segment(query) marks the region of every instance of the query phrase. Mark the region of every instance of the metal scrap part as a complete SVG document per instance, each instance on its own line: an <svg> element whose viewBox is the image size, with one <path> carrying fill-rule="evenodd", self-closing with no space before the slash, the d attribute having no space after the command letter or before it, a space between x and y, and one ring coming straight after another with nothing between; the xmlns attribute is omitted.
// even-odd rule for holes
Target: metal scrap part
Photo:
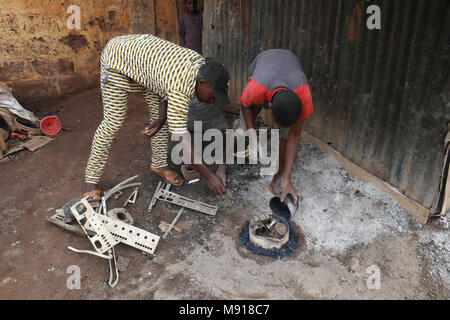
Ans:
<svg viewBox="0 0 450 320"><path fill-rule="evenodd" d="M108 215L107 216L122 222L132 225L134 224L134 220L128 211L124 208L115 208L108 211Z"/></svg>
<svg viewBox="0 0 450 320"><path fill-rule="evenodd" d="M83 229L88 237L94 248L98 253L103 254L114 246L119 243L104 226L94 210L87 201L84 197L81 201L71 207L71 210L75 218ZM90 236L85 229L88 223L91 225L92 229L96 234L94 236Z"/></svg>
<svg viewBox="0 0 450 320"><path fill-rule="evenodd" d="M74 248L70 246L66 248L74 252L79 253L84 253L93 255L110 260L114 257L112 255L108 255L100 254L94 251L88 250L81 250Z"/></svg>
<svg viewBox="0 0 450 320"><path fill-rule="evenodd" d="M179 195L173 192L169 191L170 184L164 183L159 182L154 195L150 203L148 210L150 212L157 200L161 200L172 204L181 206L192 210L201 212L210 215L215 215L219 207L214 206Z"/></svg>
<svg viewBox="0 0 450 320"><path fill-rule="evenodd" d="M85 232L83 230L80 226L79 224L70 224L65 222L65 217L64 213L62 209L57 209L55 214L51 216L46 216L46 220L56 225L76 234L80 236L86 236ZM88 231L89 236L90 235L95 235L92 231Z"/></svg>
<svg viewBox="0 0 450 320"><path fill-rule="evenodd" d="M81 199L82 198L79 198L71 200L64 205L62 209L64 213L65 218L64 221L66 223L70 223L74 221L75 219L72 213L70 208L76 203L78 203ZM95 201L90 200L92 201L88 201L91 205L94 208L98 207L98 200L93 200Z"/></svg>
<svg viewBox="0 0 450 320"><path fill-rule="evenodd" d="M125 223L119 220L106 216L101 215L97 215L100 221L111 234L118 242L123 243L130 246L148 253L153 254L159 241L160 237L147 231L133 226ZM90 230L89 225L85 229Z"/></svg>
<svg viewBox="0 0 450 320"><path fill-rule="evenodd" d="M125 208L126 207L128 203L130 203L134 204L137 198L138 193L139 189L139 187L136 187L126 200L124 203L123 207Z"/></svg>
<svg viewBox="0 0 450 320"><path fill-rule="evenodd" d="M132 184L124 185L124 184L134 179L139 176L135 176L133 177L128 179L124 181L108 191L104 196L106 202L114 193L115 193L122 190L133 187L137 187L142 185L142 183L130 183ZM101 213L102 211L102 205L101 203L98 209L97 208L97 213Z"/></svg>
<svg viewBox="0 0 450 320"><path fill-rule="evenodd" d="M162 238L165 239L175 225L182 213L183 213L185 209L183 206L179 211L174 219L170 225L167 229L165 233Z"/></svg>

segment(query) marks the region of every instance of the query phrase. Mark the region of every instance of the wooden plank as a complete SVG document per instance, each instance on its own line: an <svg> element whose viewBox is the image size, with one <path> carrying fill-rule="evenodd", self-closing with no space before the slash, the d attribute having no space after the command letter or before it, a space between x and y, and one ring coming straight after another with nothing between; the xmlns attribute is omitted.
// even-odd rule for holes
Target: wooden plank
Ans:
<svg viewBox="0 0 450 320"><path fill-rule="evenodd" d="M55 139L45 136L36 136L31 139L23 144L24 147L33 152L38 149L49 143Z"/></svg>
<svg viewBox="0 0 450 320"><path fill-rule="evenodd" d="M14 153L24 149L25 147L24 148L23 144L21 144L17 146L8 150L4 155L6 156Z"/></svg>
<svg viewBox="0 0 450 320"><path fill-rule="evenodd" d="M42 147L50 142L54 140L55 139L45 136L34 136L29 140L23 143L22 143L6 152L5 155L9 155L11 154L19 151L26 148L31 151L33 152L38 149Z"/></svg>
<svg viewBox="0 0 450 320"><path fill-rule="evenodd" d="M0 160L2 160L4 158L3 153L3 151L6 151L6 144L2 136L0 134Z"/></svg>

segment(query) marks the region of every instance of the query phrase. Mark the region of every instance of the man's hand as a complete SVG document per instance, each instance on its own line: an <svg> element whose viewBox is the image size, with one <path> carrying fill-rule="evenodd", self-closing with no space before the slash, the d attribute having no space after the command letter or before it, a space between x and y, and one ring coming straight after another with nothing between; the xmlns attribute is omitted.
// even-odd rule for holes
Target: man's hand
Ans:
<svg viewBox="0 0 450 320"><path fill-rule="evenodd" d="M154 120L150 125L145 127L145 128L141 133L145 136L149 138L152 138L155 134L159 132L159 131L162 127L164 125L165 121L161 119L156 119L158 120Z"/></svg>
<svg viewBox="0 0 450 320"><path fill-rule="evenodd" d="M191 164L196 171L203 177L205 178L205 181L209 189L216 195L222 195L226 194L226 189L223 183L221 178L216 174L212 172L205 164L201 162L196 162L195 151L193 147L191 141L191 135L187 132L185 133L176 133L172 134L172 141L181 141L181 149L183 153L183 161L187 164ZM201 155L198 155L198 159L202 159Z"/></svg>
<svg viewBox="0 0 450 320"><path fill-rule="evenodd" d="M223 195L226 193L226 189L223 183L221 178L217 175L213 173L206 179L206 183L209 189L216 195Z"/></svg>
<svg viewBox="0 0 450 320"><path fill-rule="evenodd" d="M158 133L166 121L167 117L167 114L168 100L161 100L159 103L159 114L158 119L155 120L141 132L141 134L150 138L151 138L157 133Z"/></svg>
<svg viewBox="0 0 450 320"><path fill-rule="evenodd" d="M292 194L291 195L293 198L293 205L296 206L299 199L300 199L300 195L298 191L293 185L290 179L284 179L282 183L282 189L281 202L284 202L288 194Z"/></svg>

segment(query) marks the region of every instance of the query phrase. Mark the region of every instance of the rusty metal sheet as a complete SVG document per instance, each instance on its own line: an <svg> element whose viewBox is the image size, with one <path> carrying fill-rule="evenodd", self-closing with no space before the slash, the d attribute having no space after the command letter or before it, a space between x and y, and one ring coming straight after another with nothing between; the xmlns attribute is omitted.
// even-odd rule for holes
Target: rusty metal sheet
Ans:
<svg viewBox="0 0 450 320"><path fill-rule="evenodd" d="M205 2L204 16L205 24L204 54L221 60L229 68L232 81L230 97L235 107L239 107L239 97L248 79L248 66L258 53L271 48L289 49L297 54L311 83L315 112L305 123L306 130L332 146L357 164L398 188L402 192L429 209L434 203L438 193L440 170L443 160L442 144L450 117L450 85L449 81L450 39L450 3L446 0L376 0L372 1L356 0L278 0L212 0ZM369 16L366 12L369 5L378 5L381 9L381 30L369 30L365 24Z"/></svg>

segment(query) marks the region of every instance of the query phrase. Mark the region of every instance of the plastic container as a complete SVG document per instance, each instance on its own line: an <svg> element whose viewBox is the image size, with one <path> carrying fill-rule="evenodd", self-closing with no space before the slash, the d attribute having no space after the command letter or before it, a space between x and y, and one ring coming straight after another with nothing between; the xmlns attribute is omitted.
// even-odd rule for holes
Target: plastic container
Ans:
<svg viewBox="0 0 450 320"><path fill-rule="evenodd" d="M60 121L57 116L48 116L44 118L43 118L40 123L40 128L42 132L46 135L52 136L58 134L61 130L62 126Z"/></svg>

